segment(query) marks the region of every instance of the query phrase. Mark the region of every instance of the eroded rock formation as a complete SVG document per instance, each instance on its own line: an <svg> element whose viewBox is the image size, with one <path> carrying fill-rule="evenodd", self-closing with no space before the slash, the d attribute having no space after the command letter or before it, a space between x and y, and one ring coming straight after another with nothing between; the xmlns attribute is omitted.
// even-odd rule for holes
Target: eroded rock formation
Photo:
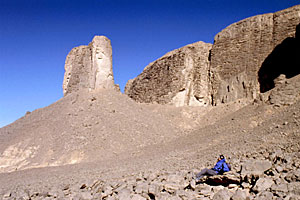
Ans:
<svg viewBox="0 0 300 200"><path fill-rule="evenodd" d="M234 101L241 99L253 100L259 97L261 93L265 93L275 87L274 80L283 74L288 79L300 74L300 44L299 40L300 30L300 5L299 5L274 13L254 16L235 23L229 26L216 35L213 46L200 42L192 44L171 52L154 62L148 65L142 73L136 78L128 82L125 91L130 97L139 102L166 104L173 104L177 106L190 105L202 106L205 105L217 105Z"/></svg>
<svg viewBox="0 0 300 200"><path fill-rule="evenodd" d="M147 66L141 74L137 78L128 81L124 92L130 97L139 102L166 104L172 104L177 106L192 105L207 105L210 100L208 95L209 85L209 52L212 45L202 42L197 42L175 50L170 52Z"/></svg>
<svg viewBox="0 0 300 200"><path fill-rule="evenodd" d="M274 13L254 16L233 24L229 26L215 36L215 41L211 52L212 90L213 104L225 103L243 98L253 99L257 98L260 92L268 91L274 87L274 80L281 74L286 74L290 79L293 75L287 75L286 68L298 68L298 75L300 66L294 66L296 62L290 60L290 57L296 57L292 55L300 51L295 47L296 43L290 40L295 40L295 35L297 26L300 22L300 5ZM285 46L285 52L288 50L293 53L285 56L282 50L282 46ZM285 45L289 42L289 48ZM277 53L280 48L281 53ZM273 59L277 59L276 63Z"/></svg>
<svg viewBox="0 0 300 200"><path fill-rule="evenodd" d="M88 46L81 46L73 48L68 55L66 59L65 66L65 72L63 84L63 89L64 95L83 88L91 90L99 88L105 88L107 89L115 87L114 82L112 67L112 49L110 40L104 36L95 36L92 41Z"/></svg>

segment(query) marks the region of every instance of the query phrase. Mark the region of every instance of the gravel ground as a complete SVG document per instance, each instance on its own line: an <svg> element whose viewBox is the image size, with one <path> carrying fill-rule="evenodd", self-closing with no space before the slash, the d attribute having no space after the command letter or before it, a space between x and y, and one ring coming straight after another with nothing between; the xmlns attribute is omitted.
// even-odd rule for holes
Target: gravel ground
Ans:
<svg viewBox="0 0 300 200"><path fill-rule="evenodd" d="M218 154L224 154L237 170L241 164L248 160L262 157L267 158L271 152L283 151L287 153L299 152L300 136L300 101L288 107L276 107L259 102L249 104L245 101L212 108L176 108L167 106L138 104L118 92L101 90L94 93L83 92L70 95L47 107L32 112L10 125L0 129L0 151L3 155L0 159L0 194L4 196L8 192L35 190L40 193L61 190L68 186L79 192L83 183L93 183L97 180L108 182L123 180L127 177L137 177L141 174L189 172L194 173L205 167L213 166ZM5 162L10 162L11 166L4 166Z"/></svg>

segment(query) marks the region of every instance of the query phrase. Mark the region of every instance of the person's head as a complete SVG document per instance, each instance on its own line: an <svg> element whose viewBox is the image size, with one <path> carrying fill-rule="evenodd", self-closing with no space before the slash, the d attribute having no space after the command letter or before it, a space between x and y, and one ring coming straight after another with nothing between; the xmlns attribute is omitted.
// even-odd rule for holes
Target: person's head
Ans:
<svg viewBox="0 0 300 200"><path fill-rule="evenodd" d="M222 160L225 159L224 155L220 155L218 159L218 160Z"/></svg>

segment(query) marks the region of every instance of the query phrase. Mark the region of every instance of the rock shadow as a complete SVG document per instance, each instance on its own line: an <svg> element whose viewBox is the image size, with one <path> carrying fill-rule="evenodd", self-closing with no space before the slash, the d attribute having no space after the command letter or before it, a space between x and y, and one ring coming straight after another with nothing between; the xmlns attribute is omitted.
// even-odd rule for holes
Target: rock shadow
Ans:
<svg viewBox="0 0 300 200"><path fill-rule="evenodd" d="M296 32L295 37L289 37L284 40L281 44L277 45L267 58L264 61L261 67L258 72L258 79L260 86L260 92L263 93L269 91L275 87L274 79L276 79L279 75L284 74L287 78L291 78L299 74L300 74L300 24L298 24L296 28Z"/></svg>

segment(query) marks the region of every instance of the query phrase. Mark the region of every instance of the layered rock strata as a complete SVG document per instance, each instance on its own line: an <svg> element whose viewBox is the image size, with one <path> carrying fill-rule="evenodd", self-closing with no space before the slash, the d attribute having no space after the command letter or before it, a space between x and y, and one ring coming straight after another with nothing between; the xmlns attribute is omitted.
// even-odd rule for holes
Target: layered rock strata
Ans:
<svg viewBox="0 0 300 200"><path fill-rule="evenodd" d="M81 46L73 48L68 55L66 59L65 66L65 72L63 84L63 91L64 95L84 88L86 89L93 90L98 88L102 88L109 89L115 87L113 74L112 67L112 49L110 40L104 36L95 36L92 41L88 46Z"/></svg>
<svg viewBox="0 0 300 200"><path fill-rule="evenodd" d="M207 105L210 101L210 97L207 95L209 90L209 52L212 45L202 42L197 42L175 50L168 53L154 62L149 64L139 76L132 80L129 80L126 85L125 92L128 96L139 102L149 103L170 104L178 106L191 105Z"/></svg>
<svg viewBox="0 0 300 200"><path fill-rule="evenodd" d="M169 104L173 104L177 106L192 105L194 106L217 105L234 101L241 99L253 100L259 97L261 93L265 93L275 87L276 80L280 75L284 75L288 79L300 74L300 44L299 40L300 30L300 5L299 5L274 13L254 16L235 23L229 26L216 35L212 46L201 42L195 43L173 51L167 54L161 58L148 65L142 73L136 78L128 82L126 86L125 92L130 97L139 102L150 103Z"/></svg>

